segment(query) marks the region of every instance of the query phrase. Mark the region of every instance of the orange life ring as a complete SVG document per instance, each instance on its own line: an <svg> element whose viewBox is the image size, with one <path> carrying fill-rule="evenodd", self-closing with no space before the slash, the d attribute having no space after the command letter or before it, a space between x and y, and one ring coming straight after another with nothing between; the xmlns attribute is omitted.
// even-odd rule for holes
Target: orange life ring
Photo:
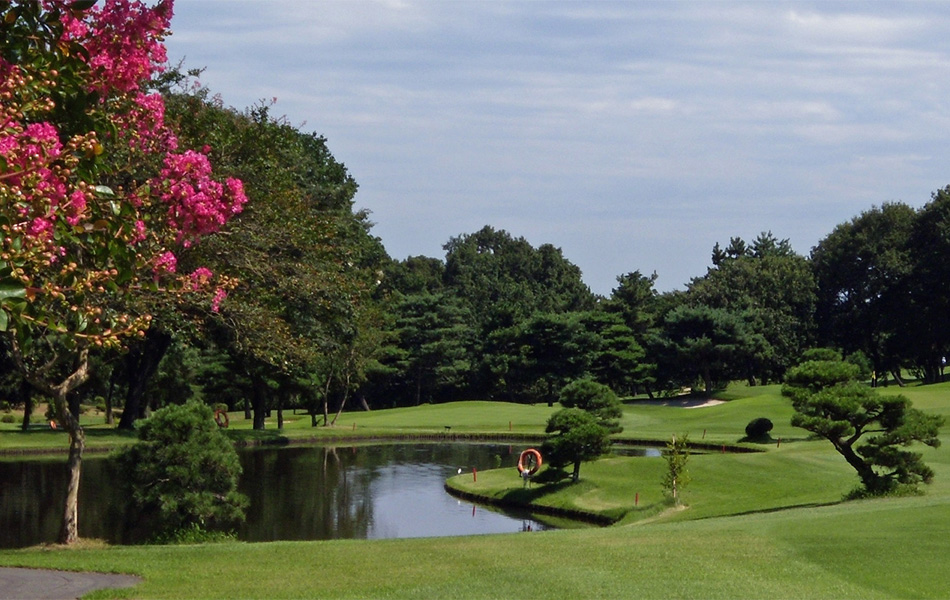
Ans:
<svg viewBox="0 0 950 600"><path fill-rule="evenodd" d="M528 449L522 452L519 458L517 468L522 475L532 476L536 473L542 464L542 457L539 451L533 449ZM525 467L526 459L529 457L533 458L534 464L529 468Z"/></svg>
<svg viewBox="0 0 950 600"><path fill-rule="evenodd" d="M214 420L219 427L224 428L229 428L229 418L227 412L223 410L219 409L214 412Z"/></svg>

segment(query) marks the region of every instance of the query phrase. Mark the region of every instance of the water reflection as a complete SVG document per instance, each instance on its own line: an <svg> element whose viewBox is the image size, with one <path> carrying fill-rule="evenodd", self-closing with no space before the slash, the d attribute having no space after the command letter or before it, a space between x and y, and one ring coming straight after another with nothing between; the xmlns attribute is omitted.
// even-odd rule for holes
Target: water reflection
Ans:
<svg viewBox="0 0 950 600"><path fill-rule="evenodd" d="M462 469L466 473L500 467L514 467L524 446L501 444L396 444L358 447L296 447L251 449L240 453L244 471L239 487L250 499L246 522L238 532L239 538L247 541L308 540L342 538L368 539L536 531L549 528L542 520L525 513L500 511L457 500L443 490L444 481ZM64 461L50 460L0 461L0 548L23 547L56 539L66 482ZM115 483L116 476L108 460L93 456L84 461L80 500L80 536L122 544L146 541L150 533L128 518L127 501Z"/></svg>

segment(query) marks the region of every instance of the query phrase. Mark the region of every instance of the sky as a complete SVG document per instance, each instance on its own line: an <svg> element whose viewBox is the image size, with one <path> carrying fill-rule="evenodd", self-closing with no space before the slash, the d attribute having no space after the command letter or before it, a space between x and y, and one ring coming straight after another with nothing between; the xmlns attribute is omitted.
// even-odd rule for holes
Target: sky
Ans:
<svg viewBox="0 0 950 600"><path fill-rule="evenodd" d="M326 136L329 149L359 183L356 205L372 212L373 230L395 260L418 255L443 258L446 241L489 225L537 245L552 244L580 269L593 292L608 296L625 272L657 273L659 291L678 290L707 271L713 246L737 236L749 241L768 230L804 255L836 226L882 203L900 201L919 208L950 179L950 3L872 2L462 1L178 0L167 45L170 63L205 69L199 81L237 110L277 99L271 112L303 130Z"/></svg>

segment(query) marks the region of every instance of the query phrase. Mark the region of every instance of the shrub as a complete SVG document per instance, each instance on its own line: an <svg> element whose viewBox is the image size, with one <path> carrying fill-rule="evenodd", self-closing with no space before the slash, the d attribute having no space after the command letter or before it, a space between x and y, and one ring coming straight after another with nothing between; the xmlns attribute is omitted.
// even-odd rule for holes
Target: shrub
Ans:
<svg viewBox="0 0 950 600"><path fill-rule="evenodd" d="M133 502L146 518L154 521L157 538L171 540L200 537L200 532L229 526L243 520L247 498L236 491L241 468L236 451L230 441L214 422L211 407L192 401L184 405L171 405L155 412L139 429L140 442L121 451L117 458L124 481L128 482Z"/></svg>
<svg viewBox="0 0 950 600"><path fill-rule="evenodd" d="M3 414L0 418L0 422L7 423L12 423L16 422L16 417L12 414Z"/></svg>
<svg viewBox="0 0 950 600"><path fill-rule="evenodd" d="M773 424L768 418L756 418L748 423L745 429L746 436L750 439L758 439L767 437L773 428Z"/></svg>

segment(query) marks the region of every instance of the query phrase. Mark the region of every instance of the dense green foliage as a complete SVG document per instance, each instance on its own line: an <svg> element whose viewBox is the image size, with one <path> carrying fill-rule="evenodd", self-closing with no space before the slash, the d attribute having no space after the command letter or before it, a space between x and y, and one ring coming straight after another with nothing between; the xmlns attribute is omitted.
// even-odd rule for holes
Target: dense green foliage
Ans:
<svg viewBox="0 0 950 600"><path fill-rule="evenodd" d="M746 437L751 440L769 439L769 432L773 429L774 425L768 418L761 417L753 420L748 423L745 428Z"/></svg>
<svg viewBox="0 0 950 600"><path fill-rule="evenodd" d="M545 431L551 435L543 443L541 453L553 469L559 471L569 465L573 465L571 479L575 482L579 481L581 463L593 460L607 453L610 447L609 431L601 425L593 414L578 408L565 408L553 414L548 421Z"/></svg>
<svg viewBox="0 0 950 600"><path fill-rule="evenodd" d="M119 452L116 457L121 475L120 485L128 485L134 504L151 526L157 537L174 537L178 531L220 528L243 520L247 498L237 492L238 479L242 471L234 445L215 425L211 408L195 401L182 405L172 405L155 412L139 429L139 442Z"/></svg>
<svg viewBox="0 0 950 600"><path fill-rule="evenodd" d="M884 396L854 379L858 367L839 361L807 361L790 372L782 393L791 398L795 412L791 424L806 429L830 441L834 447L857 472L866 491L871 494L882 494L894 491L898 485L914 486L920 482L931 483L934 471L924 463L922 454L901 449L917 442L933 447L940 446L939 430L945 419L939 416L926 414L914 408L905 396Z"/></svg>

